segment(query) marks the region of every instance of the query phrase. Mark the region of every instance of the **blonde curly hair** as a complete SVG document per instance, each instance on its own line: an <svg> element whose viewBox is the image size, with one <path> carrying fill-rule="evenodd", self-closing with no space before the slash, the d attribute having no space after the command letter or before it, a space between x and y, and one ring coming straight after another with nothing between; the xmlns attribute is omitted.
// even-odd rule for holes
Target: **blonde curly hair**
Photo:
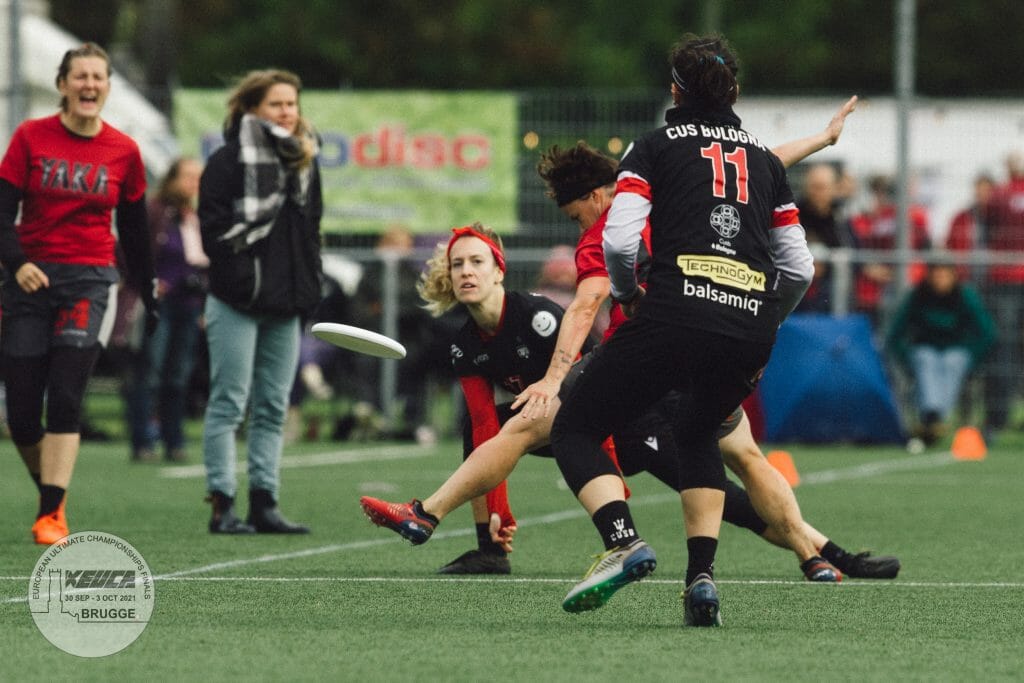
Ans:
<svg viewBox="0 0 1024 683"><path fill-rule="evenodd" d="M431 257L427 260L426 269L421 273L417 288L417 292L425 303L423 307L434 317L439 317L454 307L457 302L451 276L451 267L448 255L449 242L437 242ZM478 232L494 242L504 254L504 249L501 239L492 229L484 227L481 223L477 222L471 225L474 231Z"/></svg>

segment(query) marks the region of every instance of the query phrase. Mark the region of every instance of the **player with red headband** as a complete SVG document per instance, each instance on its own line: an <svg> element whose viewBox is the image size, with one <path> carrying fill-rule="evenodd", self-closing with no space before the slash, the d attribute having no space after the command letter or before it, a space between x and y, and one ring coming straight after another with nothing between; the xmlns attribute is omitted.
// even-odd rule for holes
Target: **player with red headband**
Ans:
<svg viewBox="0 0 1024 683"><path fill-rule="evenodd" d="M518 457L525 452L551 456L544 447L550 421L508 420L513 414L508 402L500 403L495 390L519 394L527 383L542 376L551 356L564 310L546 297L505 290L503 285L506 266L501 240L493 231L476 224L454 229L449 242L438 244L418 287L432 314L440 315L460 303L470 316L450 347L452 365L464 393L469 414L464 449L467 463L490 463L504 451L490 439L500 431L513 442ZM455 477L422 502L397 504L364 497L361 502L368 515L378 524L392 528L415 543L425 542L442 517L471 498L481 546L493 550L508 549L516 525L507 501L503 473L478 486L473 496L464 497L462 483ZM503 567L491 566L492 572L508 573L507 558ZM484 559L498 558L498 551Z"/></svg>
<svg viewBox="0 0 1024 683"><path fill-rule="evenodd" d="M615 162L580 142L574 149L546 153L538 170L549 186L549 192L566 214L579 223L582 235L576 254L579 290L560 332L559 349L569 343L568 355L578 356L590 324L607 295L608 281L600 245L601 231L614 190ZM897 558L848 553L801 519L789 486L781 482L793 505L770 499L765 516L777 518L772 527L757 514L745 491L730 483L727 493L725 520L755 532L774 544L794 550L800 559L810 580L836 580L838 574L817 556L819 549L851 576L865 578L893 578L900 567ZM673 488L678 477L674 440L661 408L615 436L620 464L626 475L647 470ZM720 430L721 446L731 466L744 480L760 478L754 484L761 492L774 484L763 479L779 476L769 467L767 474L756 466L765 463L741 409ZM510 567L505 550L499 544L497 516L488 536L486 511L476 510L479 550L469 551L442 568L441 573L509 573ZM798 140L776 148L788 165L838 139L846 115L854 108L857 98L851 98L838 112L823 133ZM445 513L467 498L475 482L466 474L467 462L441 490L445 495L426 500L428 510L440 499L448 504ZM518 459L524 451L516 451L510 432L541 426L517 420L487 444L491 459L508 453ZM543 385L539 381L523 392L511 408L516 408ZM531 432L537 443L547 443L548 433L545 427ZM613 327L625 320L618 306L612 306ZM381 503L398 512L412 504ZM557 393L561 380L546 385ZM423 533L430 524L413 521ZM572 329L584 331L570 343ZM505 534L515 530L506 520ZM795 525L786 522L795 510ZM412 534L413 540L421 542L422 533ZM557 352L550 367L558 368ZM476 462L481 466L487 461L479 457ZM549 367L545 380L553 373ZM461 483L466 489L451 485ZM536 410L536 399L530 405Z"/></svg>

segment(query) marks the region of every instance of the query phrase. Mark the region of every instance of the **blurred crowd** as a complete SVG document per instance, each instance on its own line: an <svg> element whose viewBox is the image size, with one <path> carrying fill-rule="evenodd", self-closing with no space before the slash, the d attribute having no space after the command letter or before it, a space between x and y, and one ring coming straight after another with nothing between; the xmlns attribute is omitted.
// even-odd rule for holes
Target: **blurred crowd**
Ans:
<svg viewBox="0 0 1024 683"><path fill-rule="evenodd" d="M1022 364L1021 309L1024 305L1024 263L988 266L978 254L987 249L1010 260L1024 256L1024 164L1019 154L1008 155L1005 179L997 173L980 173L974 180L969 204L946 227L932 224L926 206L912 202L907 219L914 259L906 269L908 281L900 288L896 185L891 176L875 175L860 180L831 163L806 163L791 175L809 245L816 256L815 279L796 312L812 314L858 313L869 317L895 384L905 395L908 431L930 444L947 434L952 420L966 421L971 410L981 410L986 437L995 438L1000 430L1019 426L1011 422ZM398 408L390 412L380 402L378 360L346 353L307 336L311 362L302 362L289 434L292 439L322 437L325 425L316 417L301 418L301 396L342 401L353 407L328 428L335 439L397 438L432 443L437 429L423 407L453 382L443 361L446 341L462 321L433 320L422 311L413 286L423 265L414 258L414 238L397 226L381 235L377 250L382 259L365 266L357 291L347 294L335 285L330 314L322 319L343 320L371 329L381 329L380 274L387 250L399 258L399 337L410 351L410 358L399 363ZM576 283L573 246L556 244L535 271L530 288L564 305L571 301ZM599 316L591 333L599 340L608 317ZM429 236L419 244L430 246Z"/></svg>
<svg viewBox="0 0 1024 683"><path fill-rule="evenodd" d="M1024 157L1008 155L1004 174L981 172L973 181L971 200L947 227L932 224L926 206L912 202L907 219L914 258L907 269L908 283L900 288L895 183L891 176L875 175L859 180L832 163L806 163L791 174L808 243L816 257L814 282L795 312L808 314L861 313L871 319L897 385L906 389L907 421L912 433L931 443L947 434L951 422L979 410L989 439L1012 424L1024 355L1021 334L1024 310ZM422 255L438 236L416 236L402 226L393 226L379 236L373 259L359 263L339 253L326 253L322 300L304 327L297 370L289 400L285 441L332 439L337 441L400 440L432 445L441 433L455 433L463 411L446 361L448 341L463 322L458 313L434 319L422 309L415 287L422 268ZM210 384L202 314L208 260L202 250L195 210L201 164L193 159L178 159L156 188L149 203L152 245L159 290L160 323L151 338L143 334L144 311L137 290L122 282L113 336L99 363L101 372L119 377L132 461L189 460L183 420L201 418ZM384 329L384 278L396 278L396 334L410 354L396 365L396 392L387 406L382 388L382 360L345 351L315 338L308 331L313 321L336 321L378 331ZM535 270L531 289L565 305L572 300L576 282L573 246L556 244ZM455 404L439 425L431 407L440 399ZM86 440L108 438L85 417L81 433ZM599 340L608 318L599 316L591 333ZM982 249L996 253L994 264L976 256Z"/></svg>

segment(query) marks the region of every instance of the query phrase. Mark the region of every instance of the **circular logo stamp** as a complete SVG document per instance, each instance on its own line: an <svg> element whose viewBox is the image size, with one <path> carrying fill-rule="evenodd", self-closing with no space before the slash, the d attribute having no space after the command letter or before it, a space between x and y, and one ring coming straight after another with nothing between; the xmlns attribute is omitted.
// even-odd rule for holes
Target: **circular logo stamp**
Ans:
<svg viewBox="0 0 1024 683"><path fill-rule="evenodd" d="M538 311L532 319L531 324L534 331L541 337L548 337L554 332L558 325L558 321L553 314L547 311Z"/></svg>
<svg viewBox="0 0 1024 683"><path fill-rule="evenodd" d="M30 578L28 604L32 617L43 636L62 651L82 657L100 657L114 654L134 642L146 627L153 612L155 596L153 576L142 555L124 539L106 532L87 531L72 534L47 548L36 564Z"/></svg>
<svg viewBox="0 0 1024 683"><path fill-rule="evenodd" d="M733 206L726 204L720 204L710 213L710 223L714 230L724 238L729 239L734 237L739 233L741 225L740 217L738 212Z"/></svg>

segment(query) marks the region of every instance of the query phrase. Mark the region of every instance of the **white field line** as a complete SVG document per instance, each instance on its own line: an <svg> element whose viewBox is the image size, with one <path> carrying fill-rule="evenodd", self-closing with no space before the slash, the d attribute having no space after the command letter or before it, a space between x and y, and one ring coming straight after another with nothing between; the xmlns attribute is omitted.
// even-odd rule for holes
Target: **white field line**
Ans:
<svg viewBox="0 0 1024 683"><path fill-rule="evenodd" d="M386 461L430 456L435 452L433 449L416 445L382 447L378 446L305 455L283 456L280 463L281 469L301 468L373 461ZM165 466L159 470L159 477L177 479L205 477L205 466L201 464L182 466ZM245 460L238 460L235 465L239 471L245 472L246 464Z"/></svg>
<svg viewBox="0 0 1024 683"><path fill-rule="evenodd" d="M403 541L393 534L385 538L319 546L304 550L223 561L154 576L154 580L182 579L189 576L245 566L258 565L338 552L363 549ZM871 477L887 472L935 467L956 462L950 453L943 453L910 457L812 473L801 477L801 485L812 485L844 480ZM540 526L585 517L585 511L580 507L567 510L519 520L519 526ZM678 502L678 496L675 492L630 498L633 506L644 506ZM473 531L467 528L436 532L432 539L443 539L470 535ZM6 598L3 603L26 602L27 595ZM358 452L362 458L371 449ZM1010 588L1018 584L1004 584ZM900 585L913 585L902 581ZM946 585L970 585L966 584L941 584ZM777 582L765 581L766 585ZM789 583L784 580L776 583Z"/></svg>
<svg viewBox="0 0 1024 683"><path fill-rule="evenodd" d="M865 478L890 472L901 471L917 470L947 465L957 461L950 452L912 456L896 459L863 464L847 468L826 470L800 475L800 485L826 484L838 481Z"/></svg>
<svg viewBox="0 0 1024 683"><path fill-rule="evenodd" d="M301 577L235 576L175 576L168 575L154 577L155 580L170 582L246 583L250 582L279 583L442 583L465 582L488 583L549 584L571 584L577 580L573 578L471 576L451 577L350 577L328 576ZM845 578L841 585L846 586L894 588L973 588L1024 589L1024 582L961 582L895 581ZM716 579L718 585L770 585L815 587L822 584L794 579ZM644 578L643 584L680 585L681 579L658 579ZM0 581L28 581L30 577L14 576L0 576ZM20 602L26 599L20 598L6 602Z"/></svg>

